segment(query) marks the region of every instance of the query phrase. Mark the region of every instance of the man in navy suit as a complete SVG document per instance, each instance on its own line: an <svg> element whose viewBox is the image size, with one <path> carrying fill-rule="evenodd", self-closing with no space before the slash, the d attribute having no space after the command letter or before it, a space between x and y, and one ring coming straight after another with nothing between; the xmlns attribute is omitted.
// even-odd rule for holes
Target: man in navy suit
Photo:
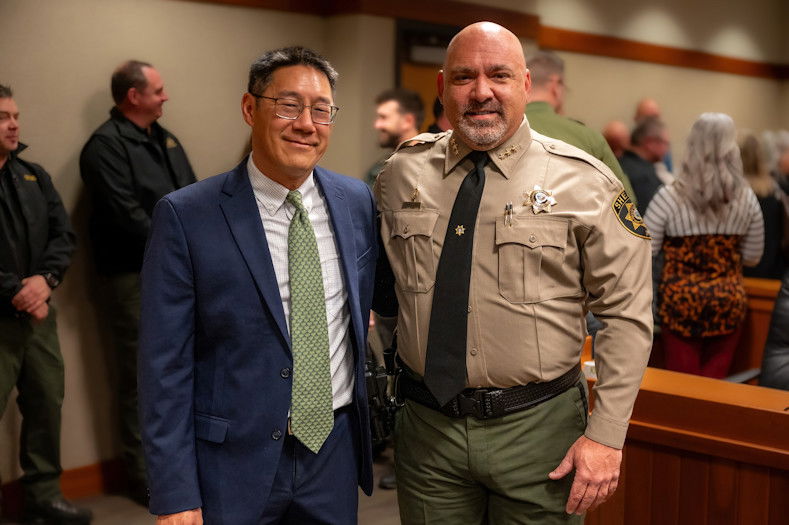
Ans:
<svg viewBox="0 0 789 525"><path fill-rule="evenodd" d="M269 51L251 65L248 89L242 99L243 120L252 128L252 154L233 170L170 194L157 203L142 273L142 307L139 379L141 419L150 486L150 509L160 524L356 524L358 485L369 494L372 481L370 436L364 379L364 352L377 250L373 198L365 183L315 166L327 148L337 108L332 102L337 71L323 58L308 49L293 47Z"/></svg>

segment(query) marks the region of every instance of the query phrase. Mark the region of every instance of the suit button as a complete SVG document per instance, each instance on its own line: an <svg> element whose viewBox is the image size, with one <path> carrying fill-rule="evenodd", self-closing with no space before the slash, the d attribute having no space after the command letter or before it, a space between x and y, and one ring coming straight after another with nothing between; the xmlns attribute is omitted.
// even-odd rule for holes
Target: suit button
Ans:
<svg viewBox="0 0 789 525"><path fill-rule="evenodd" d="M286 378L290 377L291 373L291 369L286 367L286 368L281 369L280 374L282 378Z"/></svg>
<svg viewBox="0 0 789 525"><path fill-rule="evenodd" d="M273 440L279 440L282 436L282 432L278 429L272 432L271 436Z"/></svg>

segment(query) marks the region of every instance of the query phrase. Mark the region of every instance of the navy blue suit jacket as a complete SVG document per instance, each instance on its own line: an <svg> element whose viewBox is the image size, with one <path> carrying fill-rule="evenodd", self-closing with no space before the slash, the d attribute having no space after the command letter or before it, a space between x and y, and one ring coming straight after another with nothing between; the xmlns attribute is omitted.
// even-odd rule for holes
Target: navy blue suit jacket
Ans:
<svg viewBox="0 0 789 525"><path fill-rule="evenodd" d="M254 523L267 502L282 449L291 395L291 376L282 370L293 368L289 336L266 237L244 162L231 171L197 183L165 196L156 206L142 272L142 306L139 359L139 397L142 432L151 490L150 511L155 514L168 514L202 506L207 523ZM360 457L359 485L369 494L372 488L371 448L364 376L365 346L377 253L374 200L367 186L361 181L315 167L315 178L327 201L348 296L355 367L354 405Z"/></svg>

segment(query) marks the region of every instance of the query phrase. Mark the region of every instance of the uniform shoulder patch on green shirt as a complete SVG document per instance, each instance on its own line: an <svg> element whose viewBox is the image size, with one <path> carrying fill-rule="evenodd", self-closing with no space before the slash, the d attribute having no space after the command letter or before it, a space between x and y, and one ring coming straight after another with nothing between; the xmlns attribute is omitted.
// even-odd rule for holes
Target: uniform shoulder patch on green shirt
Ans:
<svg viewBox="0 0 789 525"><path fill-rule="evenodd" d="M651 239L650 235L641 215L625 190L622 190L612 203L612 209L620 222L628 232L638 237L646 239Z"/></svg>

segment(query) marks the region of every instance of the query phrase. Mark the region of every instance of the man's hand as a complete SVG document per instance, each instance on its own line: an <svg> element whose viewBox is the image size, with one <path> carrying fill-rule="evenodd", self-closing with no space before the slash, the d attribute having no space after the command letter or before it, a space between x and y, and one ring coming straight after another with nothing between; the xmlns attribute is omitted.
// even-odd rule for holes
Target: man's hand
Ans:
<svg viewBox="0 0 789 525"><path fill-rule="evenodd" d="M203 522L201 508L190 510L173 514L163 515L157 516L156 525L203 525Z"/></svg>
<svg viewBox="0 0 789 525"><path fill-rule="evenodd" d="M26 312L32 315L34 310L36 310L49 299L52 291L43 276L39 275L34 275L21 280L22 288L12 299L12 304L17 310Z"/></svg>
<svg viewBox="0 0 789 525"><path fill-rule="evenodd" d="M38 307L29 312L30 315L34 323L40 322L44 320L48 317L49 311L49 305L45 302Z"/></svg>
<svg viewBox="0 0 789 525"><path fill-rule="evenodd" d="M622 456L622 451L601 444L581 436L570 448L561 463L553 472L549 473L549 478L555 480L562 478L568 474L574 469L576 471L566 508L566 513L580 515L592 510L605 501L614 493L617 487Z"/></svg>

